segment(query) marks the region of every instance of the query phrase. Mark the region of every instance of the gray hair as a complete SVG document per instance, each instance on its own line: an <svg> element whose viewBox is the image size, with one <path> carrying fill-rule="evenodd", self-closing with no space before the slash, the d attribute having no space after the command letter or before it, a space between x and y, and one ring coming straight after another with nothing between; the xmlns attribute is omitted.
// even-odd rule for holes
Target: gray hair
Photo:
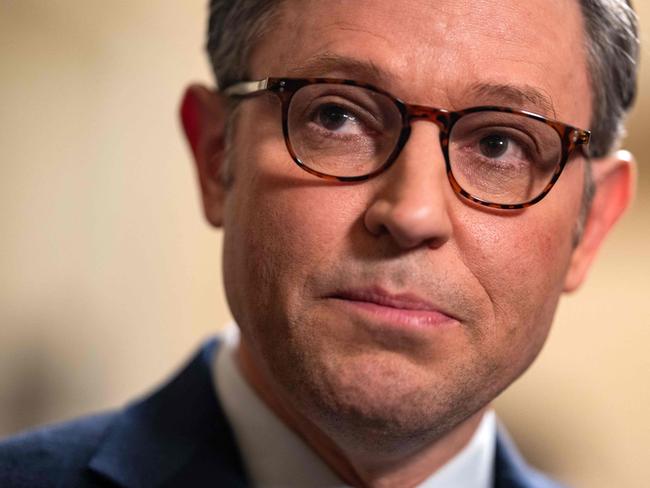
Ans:
<svg viewBox="0 0 650 488"><path fill-rule="evenodd" d="M210 0L210 7L206 48L219 87L224 88L236 82L249 79L248 66L251 52L257 43L266 33L278 13L282 0Z"/></svg>
<svg viewBox="0 0 650 488"><path fill-rule="evenodd" d="M591 156L596 158L605 156L615 149L624 132L625 117L632 105L636 95L639 46L637 17L629 0L579 0L585 22L586 38L589 72L592 88L592 101L593 107L591 119L592 141L590 145ZM276 18L282 0L210 0L207 49L218 84L223 87L248 78L248 61L252 50L260 39L266 34Z"/></svg>
<svg viewBox="0 0 650 488"><path fill-rule="evenodd" d="M613 151L624 133L625 116L633 105L637 91L637 78L639 51L638 20L630 1L618 0L580 0L586 28L588 60L592 89L593 108L591 124L592 138L590 145L590 152L593 157L603 157Z"/></svg>

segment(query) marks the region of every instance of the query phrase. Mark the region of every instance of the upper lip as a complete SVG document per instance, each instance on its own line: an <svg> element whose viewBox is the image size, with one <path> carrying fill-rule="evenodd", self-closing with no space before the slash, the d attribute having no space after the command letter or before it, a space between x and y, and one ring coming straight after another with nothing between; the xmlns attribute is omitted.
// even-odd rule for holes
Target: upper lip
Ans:
<svg viewBox="0 0 650 488"><path fill-rule="evenodd" d="M398 293L391 293L379 287L373 287L371 288L363 288L347 289L339 291L333 294L331 298L336 298L355 301L367 302L389 307L400 309L418 311L429 311L442 313L451 317L452 315L438 306L412 292Z"/></svg>

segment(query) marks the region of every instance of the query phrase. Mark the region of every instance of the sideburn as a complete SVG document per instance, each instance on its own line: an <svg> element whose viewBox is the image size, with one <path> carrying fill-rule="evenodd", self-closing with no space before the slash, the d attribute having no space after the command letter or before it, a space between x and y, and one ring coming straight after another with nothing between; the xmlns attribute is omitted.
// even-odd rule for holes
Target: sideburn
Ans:
<svg viewBox="0 0 650 488"><path fill-rule="evenodd" d="M583 193L579 216L573 231L573 247L575 248L580 244L584 231L586 222L596 190L593 175L591 161L590 159L585 159Z"/></svg>

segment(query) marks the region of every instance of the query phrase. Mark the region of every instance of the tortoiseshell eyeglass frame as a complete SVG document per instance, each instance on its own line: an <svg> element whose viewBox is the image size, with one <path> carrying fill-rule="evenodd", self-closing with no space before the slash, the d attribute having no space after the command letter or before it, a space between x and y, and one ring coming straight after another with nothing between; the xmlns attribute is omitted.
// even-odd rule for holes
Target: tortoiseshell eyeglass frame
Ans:
<svg viewBox="0 0 650 488"><path fill-rule="evenodd" d="M587 149L591 135L590 131L577 128L532 112L497 106L480 106L454 111L406 103L389 93L370 84L347 79L325 78L280 78L271 77L257 81L241 81L224 88L221 92L224 96L235 98L244 98L255 96L268 91L274 93L280 98L282 105L282 126L286 146L294 162L305 171L324 179L342 182L356 182L368 180L387 170L395 161L407 142L411 132L411 122L417 120L427 120L439 126L441 148L445 159L447 177L454 191L461 196L477 204L496 209L521 209L529 207L540 201L548 194L559 178L570 157L578 151L588 160ZM334 176L315 170L304 164L295 152L289 136L289 109L292 98L299 89L312 84L338 84L364 88L384 96L393 101L402 117L402 128L394 148L383 165L367 174L355 176ZM556 130L562 144L561 158L556 167L550 181L538 195L525 202L510 204L503 204L486 201L471 194L460 186L453 174L449 156L449 138L454 125L465 115L484 111L518 114L541 122Z"/></svg>

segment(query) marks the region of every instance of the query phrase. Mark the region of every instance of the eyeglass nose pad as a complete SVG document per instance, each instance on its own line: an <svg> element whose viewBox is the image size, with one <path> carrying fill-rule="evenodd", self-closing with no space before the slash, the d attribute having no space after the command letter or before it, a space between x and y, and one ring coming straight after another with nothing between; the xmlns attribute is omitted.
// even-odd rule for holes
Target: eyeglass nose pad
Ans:
<svg viewBox="0 0 650 488"><path fill-rule="evenodd" d="M431 122L437 125L441 132L447 132L448 127L451 125L451 120L449 112L443 109L439 109L417 105L407 105L407 112L408 116L411 121L418 120L422 120Z"/></svg>

